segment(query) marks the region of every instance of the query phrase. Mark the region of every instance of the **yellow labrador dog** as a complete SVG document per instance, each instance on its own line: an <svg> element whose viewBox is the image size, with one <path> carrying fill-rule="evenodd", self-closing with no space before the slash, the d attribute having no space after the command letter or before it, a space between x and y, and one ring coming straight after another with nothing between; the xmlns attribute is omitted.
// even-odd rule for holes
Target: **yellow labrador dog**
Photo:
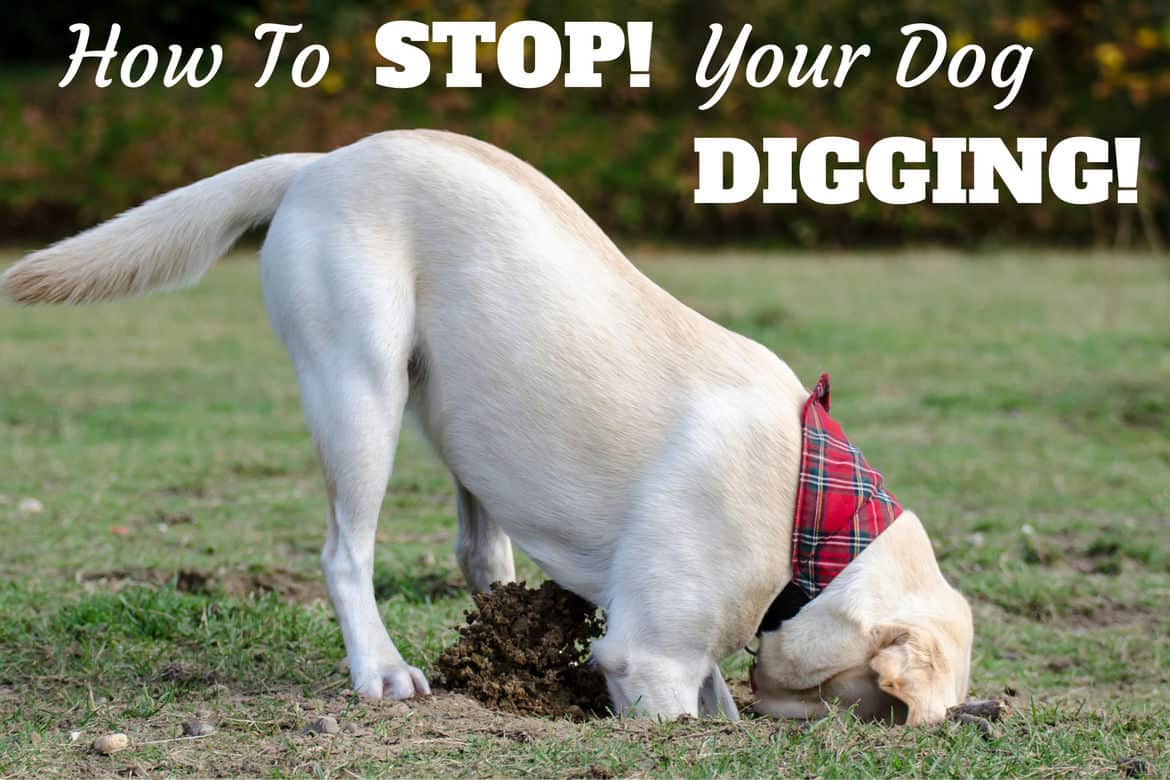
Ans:
<svg viewBox="0 0 1170 780"><path fill-rule="evenodd" d="M736 711L717 664L754 637L769 606L792 578L793 520L802 442L801 411L809 393L786 364L764 347L703 318L648 280L565 193L529 165L491 145L444 131L385 132L327 154L289 154L260 159L158 197L82 234L25 257L0 278L0 292L21 303L87 303L193 283L250 227L271 222L259 261L267 312L296 369L305 413L323 470L329 505L322 565L347 648L354 689L369 696L401 699L430 692L424 673L404 661L378 615L372 583L375 530L404 412L411 410L457 482L457 561L473 589L514 578L513 541L558 583L606 609L608 629L592 648L617 710L666 717ZM908 510L857 557L829 587L776 629L762 631L755 680L758 710L784 717L815 718L834 700L882 715L898 702L911 723L935 721L966 695L972 624L966 601L942 578L921 522Z"/></svg>

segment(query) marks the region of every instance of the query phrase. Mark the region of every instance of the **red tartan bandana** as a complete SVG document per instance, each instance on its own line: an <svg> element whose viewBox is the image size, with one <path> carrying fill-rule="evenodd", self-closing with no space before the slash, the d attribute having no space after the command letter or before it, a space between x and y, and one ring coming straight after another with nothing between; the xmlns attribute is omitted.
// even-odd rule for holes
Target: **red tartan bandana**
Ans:
<svg viewBox="0 0 1170 780"><path fill-rule="evenodd" d="M829 416L830 390L828 373L822 375L802 412L802 451L793 534L793 583L811 599L816 596L885 529L900 515L902 508L894 496L883 489L881 473L869 466L860 450L851 444L836 421Z"/></svg>

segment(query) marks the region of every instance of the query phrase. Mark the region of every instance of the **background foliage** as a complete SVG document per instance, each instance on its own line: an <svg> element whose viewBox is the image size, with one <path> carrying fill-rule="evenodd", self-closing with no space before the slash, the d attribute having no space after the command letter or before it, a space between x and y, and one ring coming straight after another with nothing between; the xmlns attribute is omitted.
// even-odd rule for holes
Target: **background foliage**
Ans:
<svg viewBox="0 0 1170 780"><path fill-rule="evenodd" d="M621 235L709 241L758 241L806 246L860 246L875 242L1130 244L1157 244L1169 221L1170 9L1156 0L969 0L872 3L753 0L493 0L439 2L324 2L320 0L261 0L211 5L171 0L142 9L138 4L112 1L79 13L70 3L46 2L11 11L0 58L0 239L59 237L170 188L266 153L330 149L382 129L418 126L446 127L486 138L526 158L567 189L604 227ZM887 206L867 197L850 206L767 206L756 200L724 208L692 204L696 177L694 136L733 135L756 141L768 135L793 135L805 140L831 133L856 137L865 145L886 136L1143 136L1141 207L1070 207L1049 196L1043 206ZM624 60L611 65L602 90L567 90L557 83L535 92L512 88L495 74L491 46L481 53L484 89L445 89L446 45L436 45L431 82L406 92L376 87L373 33L382 22L397 19L542 19L557 26L566 19L654 20L651 90L629 89ZM693 83L696 66L715 20L732 32L748 21L756 28L751 43L778 42L790 58L794 44L868 43L874 48L841 89L749 88L741 77L715 109L699 112L705 93ZM124 24L120 52L140 43L225 44L225 68L207 88L95 88L92 64L66 89L56 87L76 42L67 25L89 20L94 42L104 41L111 19ZM932 21L948 31L952 50L974 40L991 54L1016 41L1036 47L1024 89L1008 110L992 109L1003 93L986 79L962 91L939 79L910 91L897 87L893 78L904 41L898 28L912 21ZM302 91L289 83L287 61L264 89L253 88L267 50L251 34L262 20L306 24L297 43L323 42L333 54L331 72L319 86Z"/></svg>

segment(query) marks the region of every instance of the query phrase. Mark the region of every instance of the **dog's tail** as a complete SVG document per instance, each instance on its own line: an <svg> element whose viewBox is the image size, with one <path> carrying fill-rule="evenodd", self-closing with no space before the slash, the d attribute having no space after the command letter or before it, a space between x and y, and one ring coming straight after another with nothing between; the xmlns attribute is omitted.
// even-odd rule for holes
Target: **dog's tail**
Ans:
<svg viewBox="0 0 1170 780"><path fill-rule="evenodd" d="M295 174L320 154L285 154L259 159L155 198L89 230L24 257L0 277L0 295L25 304L52 303L87 303L140 294L153 290L175 288L196 282L216 260L223 256L248 228L270 222Z"/></svg>

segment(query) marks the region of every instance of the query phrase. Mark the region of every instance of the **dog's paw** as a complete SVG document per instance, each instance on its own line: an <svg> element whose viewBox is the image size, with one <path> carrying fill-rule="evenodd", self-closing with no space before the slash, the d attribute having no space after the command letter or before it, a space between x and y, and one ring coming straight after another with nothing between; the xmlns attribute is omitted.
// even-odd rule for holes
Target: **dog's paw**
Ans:
<svg viewBox="0 0 1170 780"><path fill-rule="evenodd" d="M411 698L417 695L431 695L431 690L429 684L421 670L416 667L401 663L386 665L378 669L371 670L363 674L354 673L353 678L353 688L360 694L377 699L401 700Z"/></svg>

